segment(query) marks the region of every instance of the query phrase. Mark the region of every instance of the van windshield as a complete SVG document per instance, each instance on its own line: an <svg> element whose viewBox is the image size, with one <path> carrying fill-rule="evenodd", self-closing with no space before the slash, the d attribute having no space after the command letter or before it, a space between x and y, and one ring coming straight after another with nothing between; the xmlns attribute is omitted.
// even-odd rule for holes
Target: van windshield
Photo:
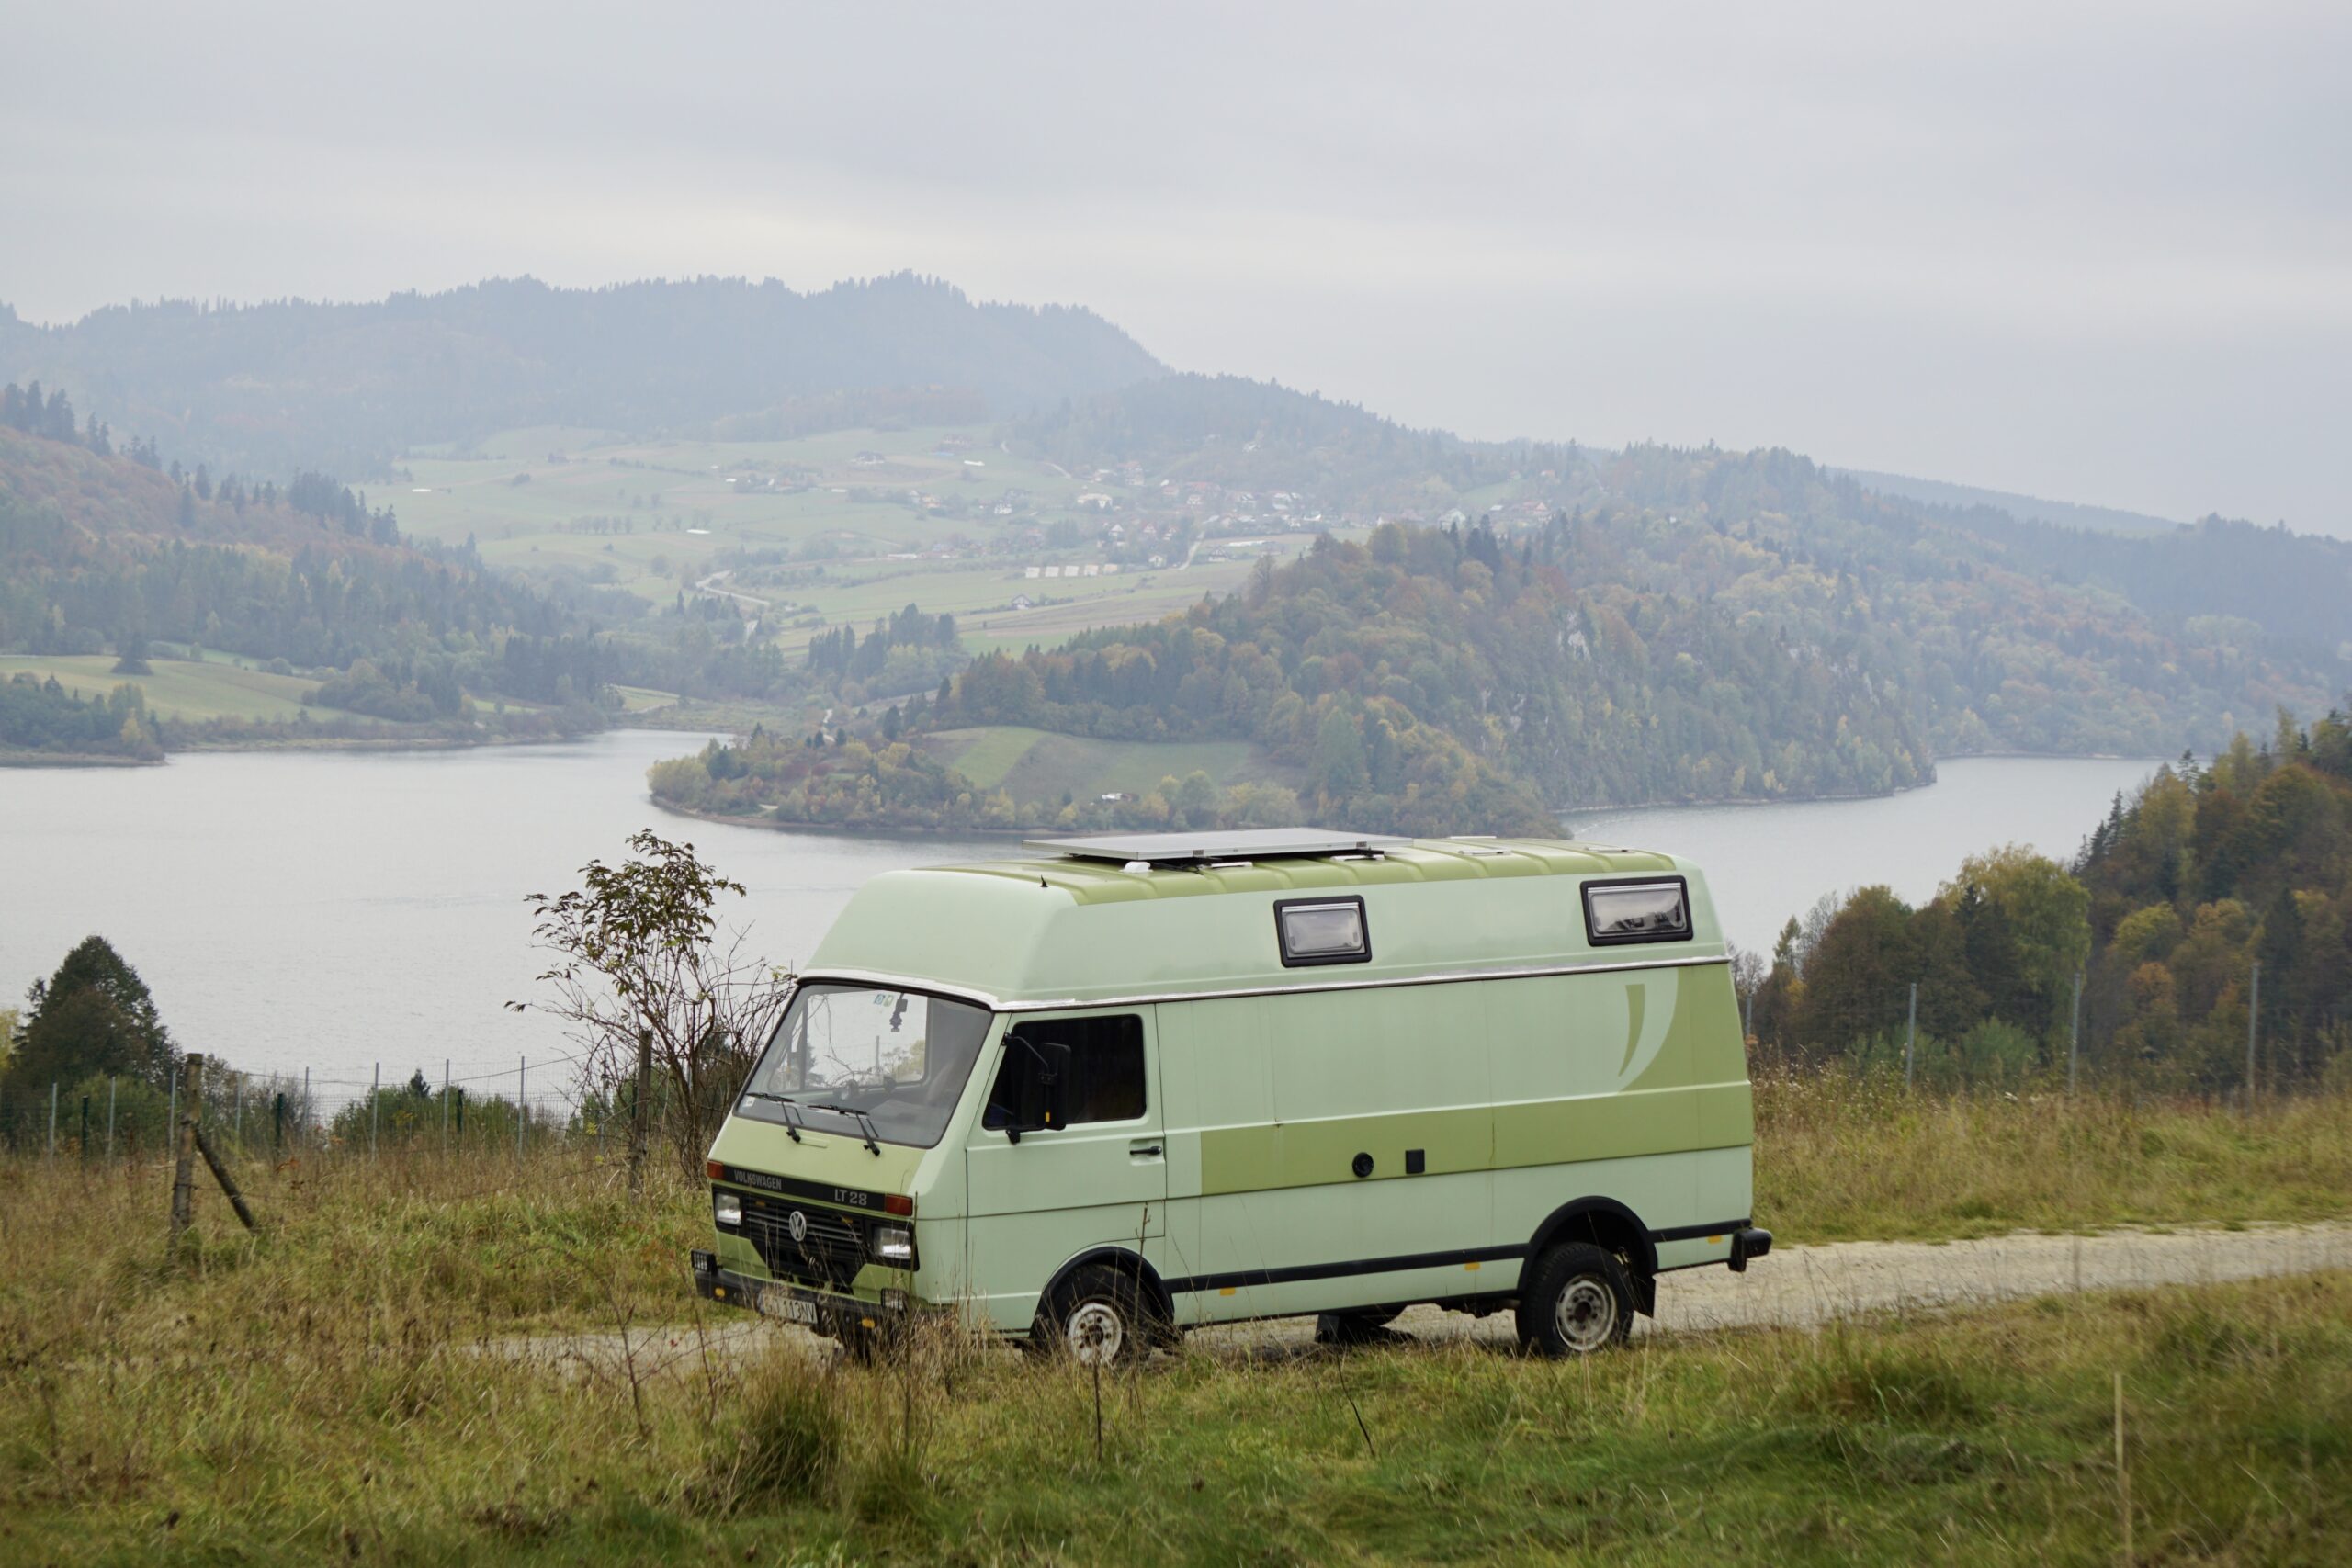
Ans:
<svg viewBox="0 0 2352 1568"><path fill-rule="evenodd" d="M923 1147L934 1146L942 1136L989 1026L991 1014L984 1009L919 992L854 985L815 983L800 987L762 1055L737 1105L738 1115L851 1136Z"/></svg>

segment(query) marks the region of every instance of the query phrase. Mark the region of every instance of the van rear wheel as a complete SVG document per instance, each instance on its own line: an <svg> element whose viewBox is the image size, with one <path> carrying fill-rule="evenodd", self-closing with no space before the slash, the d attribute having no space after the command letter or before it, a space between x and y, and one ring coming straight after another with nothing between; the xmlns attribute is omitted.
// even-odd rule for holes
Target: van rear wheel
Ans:
<svg viewBox="0 0 2352 1568"><path fill-rule="evenodd" d="M1136 1280L1131 1273L1098 1264L1077 1269L1041 1308L1031 1333L1035 1347L1046 1353L1065 1356L1080 1365L1124 1365L1140 1359L1148 1348L1149 1329Z"/></svg>
<svg viewBox="0 0 2352 1568"><path fill-rule="evenodd" d="M1521 1342L1529 1350L1554 1358L1589 1354L1629 1339L1635 1308L1631 1282L1622 1263L1613 1255L1591 1244L1573 1243L1553 1247L1532 1264L1523 1284L1516 1314Z"/></svg>

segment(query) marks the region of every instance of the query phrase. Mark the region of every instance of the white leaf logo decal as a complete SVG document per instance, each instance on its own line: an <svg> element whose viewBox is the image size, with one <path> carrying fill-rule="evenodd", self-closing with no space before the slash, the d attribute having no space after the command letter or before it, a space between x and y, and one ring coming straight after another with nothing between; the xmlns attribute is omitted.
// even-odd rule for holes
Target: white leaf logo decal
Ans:
<svg viewBox="0 0 2352 1568"><path fill-rule="evenodd" d="M1639 1079L1657 1058L1671 1028L1679 994L1679 969L1660 969L1623 984L1615 993L1623 1013L1622 1028L1625 1052L1617 1075L1615 1089L1622 1091Z"/></svg>

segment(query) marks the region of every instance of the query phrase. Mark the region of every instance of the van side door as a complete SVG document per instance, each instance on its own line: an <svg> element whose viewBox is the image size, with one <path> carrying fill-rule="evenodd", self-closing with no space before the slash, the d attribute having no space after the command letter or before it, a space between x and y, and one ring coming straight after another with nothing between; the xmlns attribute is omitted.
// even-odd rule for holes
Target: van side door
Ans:
<svg viewBox="0 0 2352 1568"><path fill-rule="evenodd" d="M1047 1283L1064 1263L1091 1247L1114 1247L1141 1255L1165 1275L1168 1175L1158 1045L1152 1008L1013 1015L993 1058L982 1058L989 1093L966 1145L968 1292L1000 1331L1025 1330ZM1059 1111L1041 1126L1035 1077L1040 1061L1052 1063Z"/></svg>

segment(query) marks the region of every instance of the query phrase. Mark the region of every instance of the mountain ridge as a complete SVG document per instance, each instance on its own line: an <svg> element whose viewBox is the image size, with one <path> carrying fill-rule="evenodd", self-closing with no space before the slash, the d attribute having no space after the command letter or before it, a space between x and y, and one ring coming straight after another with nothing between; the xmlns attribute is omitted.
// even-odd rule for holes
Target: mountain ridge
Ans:
<svg viewBox="0 0 2352 1568"><path fill-rule="evenodd" d="M1167 372L1136 340L1085 307L980 302L943 282L905 272L803 293L776 281L708 276L560 289L526 276L360 302L284 300L222 306L180 300L107 307L62 326L42 326L0 313L0 379L71 385L84 406L116 426L158 440L174 456L254 472L320 467L356 475L380 471L408 449L536 424L574 424L654 431L700 429L813 397L888 388L968 388L995 417Z"/></svg>

